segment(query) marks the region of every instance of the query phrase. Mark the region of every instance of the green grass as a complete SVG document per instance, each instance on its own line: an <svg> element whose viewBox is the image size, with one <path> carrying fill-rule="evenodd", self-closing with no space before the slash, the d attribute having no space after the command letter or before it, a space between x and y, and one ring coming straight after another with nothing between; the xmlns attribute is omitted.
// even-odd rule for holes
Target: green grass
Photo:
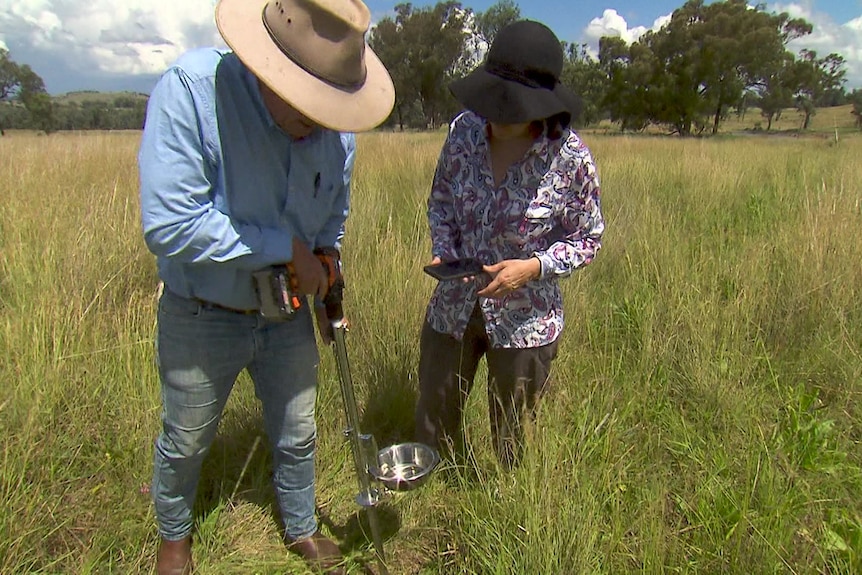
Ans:
<svg viewBox="0 0 862 575"><path fill-rule="evenodd" d="M862 253L858 239L862 215L862 138L739 138L692 140L628 137L587 132L585 136L598 161L608 230L596 262L564 283L567 320L550 395L543 404L522 466L512 474L498 470L489 445L483 385L471 397L466 424L471 450L465 462L444 464L421 490L394 496L381 511L392 574L857 573L862 569L862 427ZM157 539L147 488L160 407L153 352L156 270L140 236L135 158L137 133L35 136L19 133L0 142L0 573L150 573ZM420 271L430 257L424 203L443 134L362 134L345 254L351 371L363 412L362 426L383 445L410 438L420 329L433 281ZM284 551L274 514L268 455L253 389L244 375L228 405L218 439L205 464L196 513L196 561L202 574L303 572L301 563ZM354 501L356 491L332 353L322 350L319 414L319 502L325 526L354 559L371 558Z"/></svg>

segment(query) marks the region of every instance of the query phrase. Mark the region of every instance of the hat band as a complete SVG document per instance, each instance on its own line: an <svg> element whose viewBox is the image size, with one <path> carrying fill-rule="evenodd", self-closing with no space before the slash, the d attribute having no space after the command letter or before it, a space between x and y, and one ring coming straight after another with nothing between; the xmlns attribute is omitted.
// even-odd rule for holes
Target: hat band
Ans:
<svg viewBox="0 0 862 575"><path fill-rule="evenodd" d="M532 88L540 88L549 90L553 90L557 83L557 78L551 74L534 71L525 72L504 64L498 64L486 63L485 68L487 72L506 80L513 81Z"/></svg>
<svg viewBox="0 0 862 575"><path fill-rule="evenodd" d="M362 78L355 82L345 82L339 79L320 72L299 60L294 54L291 49L286 46L273 31L268 22L266 16L266 4L262 12L262 21L270 37L279 49L294 63L306 72L327 83L339 88L351 90L355 90L360 88L364 85L367 75L367 69L362 69Z"/></svg>

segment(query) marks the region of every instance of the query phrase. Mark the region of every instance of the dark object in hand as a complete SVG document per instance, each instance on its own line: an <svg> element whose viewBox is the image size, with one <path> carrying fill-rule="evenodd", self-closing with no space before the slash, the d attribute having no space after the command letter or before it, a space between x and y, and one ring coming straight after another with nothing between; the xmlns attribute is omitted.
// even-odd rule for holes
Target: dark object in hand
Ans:
<svg viewBox="0 0 862 575"><path fill-rule="evenodd" d="M484 274L483 265L481 261L475 258L464 258L433 265L428 265L423 268L425 272L436 279L443 281L453 280L463 278Z"/></svg>
<svg viewBox="0 0 862 575"><path fill-rule="evenodd" d="M292 269L292 263L286 265L274 266L252 273L260 304L260 312L265 318L275 321L285 321L293 319L295 313L301 306L301 301L297 293L295 274Z"/></svg>
<svg viewBox="0 0 862 575"><path fill-rule="evenodd" d="M343 309L342 305L344 288L345 286L343 277L341 273L340 253L337 249L329 247L330 248L318 248L313 251L318 258L327 274L328 286L327 294L323 301L326 308L327 317L332 321L336 321L343 318Z"/></svg>

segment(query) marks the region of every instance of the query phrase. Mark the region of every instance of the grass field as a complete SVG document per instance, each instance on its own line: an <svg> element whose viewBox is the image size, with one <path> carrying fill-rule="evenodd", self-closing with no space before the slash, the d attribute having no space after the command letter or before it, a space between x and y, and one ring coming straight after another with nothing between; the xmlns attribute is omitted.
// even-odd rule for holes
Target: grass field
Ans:
<svg viewBox="0 0 862 575"><path fill-rule="evenodd" d="M543 405L522 466L511 474L496 468L488 439L483 387L471 399L466 426L473 455L465 465L443 464L423 489L393 496L381 510L392 574L862 573L862 243L862 138L842 129L838 143L822 114L814 137L679 139L584 133L599 163L607 228L604 247L593 264L564 282L567 323L555 369L555 386ZM157 537L148 493L153 445L159 427L159 389L153 357L155 266L140 236L135 157L138 133L0 137L0 573L151 573ZM420 324L434 282L420 271L430 252L423 205L443 134L362 134L345 253L348 287L345 305L353 324L348 341L352 373L363 414L363 431L373 432L381 446L410 438ZM201 574L303 573L303 565L284 551L274 514L268 462L258 405L244 375L229 403L199 489L194 555ZM319 406L319 505L325 527L357 563L370 555L355 503L356 489L332 353L323 350Z"/></svg>

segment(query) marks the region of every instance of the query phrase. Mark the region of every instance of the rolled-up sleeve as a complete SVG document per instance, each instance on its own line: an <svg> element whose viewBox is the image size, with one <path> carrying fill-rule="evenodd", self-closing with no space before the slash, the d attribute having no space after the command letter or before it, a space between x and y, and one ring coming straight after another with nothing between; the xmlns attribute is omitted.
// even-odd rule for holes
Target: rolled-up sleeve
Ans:
<svg viewBox="0 0 862 575"><path fill-rule="evenodd" d="M562 226L565 235L550 245L548 249L534 254L541 262L541 278L565 277L592 261L601 247L601 242L605 225L601 210L599 177L591 153L583 146L572 159L570 168L571 184L565 195L565 205L562 212Z"/></svg>

